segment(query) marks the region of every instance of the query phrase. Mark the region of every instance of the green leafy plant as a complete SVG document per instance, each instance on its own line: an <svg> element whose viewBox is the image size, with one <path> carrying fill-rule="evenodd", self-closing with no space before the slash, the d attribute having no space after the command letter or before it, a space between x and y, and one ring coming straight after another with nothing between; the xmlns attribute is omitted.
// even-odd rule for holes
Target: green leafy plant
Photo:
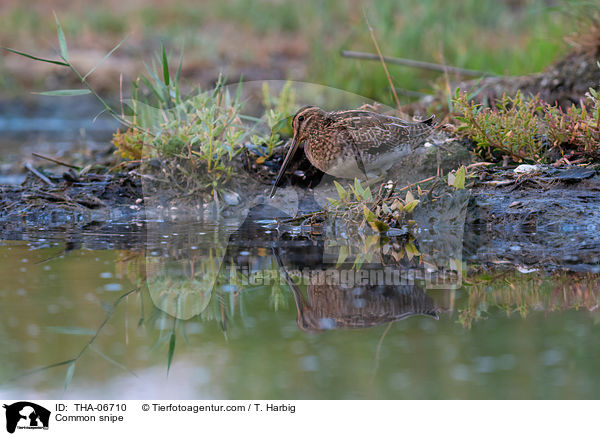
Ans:
<svg viewBox="0 0 600 436"><path fill-rule="evenodd" d="M48 63L69 68L72 72L80 81L84 87L80 89L65 89L39 92L38 94L52 96L78 96L92 93L103 106L105 111L109 113L123 124L129 125L128 120L111 107L92 87L87 80L87 79L108 57L122 45L125 39L120 42L91 69L84 75L69 61L69 54L64 31L55 13L55 19L60 50L60 55L61 60L54 60L42 58L7 47L2 47L6 50L24 57L41 62Z"/></svg>
<svg viewBox="0 0 600 436"><path fill-rule="evenodd" d="M483 157L489 159L498 153L509 156L518 161L528 159L538 161L546 150L539 119L535 114L542 110L538 99L526 99L519 93L514 97L504 95L498 102L496 108L484 107L470 99L466 94L457 89L453 103L458 114L455 118L461 123L457 129L475 140L477 147L476 151Z"/></svg>
<svg viewBox="0 0 600 436"><path fill-rule="evenodd" d="M260 121L251 124L243 123L241 92L241 82L237 87L233 96L221 76L214 88L208 91L199 90L194 95L182 96L180 90L181 58L175 76L171 76L166 52L163 46L159 67L147 68L149 77L143 76L135 83L131 102L126 107L131 126L126 132L114 134L113 143L123 157L136 159L157 157L164 161L163 170L167 182L187 194L199 191L213 193L228 183L235 171L233 160L245 148L244 143Z"/></svg>
<svg viewBox="0 0 600 436"><path fill-rule="evenodd" d="M517 315L525 319L530 313L543 311L547 313L555 311L574 310L584 309L590 311L596 310L598 303L599 291L595 284L599 277L595 274L576 277L566 272L555 272L550 275L539 271L528 274L521 274L510 271L497 271L493 275L488 272L473 274L465 285L466 300L458 309L458 322L466 328L471 328L473 323L487 318L490 313L503 312L508 316Z"/></svg>
<svg viewBox="0 0 600 436"><path fill-rule="evenodd" d="M328 198L333 213L341 217L350 223L354 222L358 224L367 223L374 232L384 233L393 227L399 227L407 222L407 217L411 214L420 201L414 198L413 194L409 190L403 195L399 192L394 191L394 184L383 184L375 196L369 187L364 188L359 180L355 179L353 184L346 189L335 180L334 183L339 199Z"/></svg>
<svg viewBox="0 0 600 436"><path fill-rule="evenodd" d="M459 169L448 174L448 179L447 181L449 186L453 186L457 189L465 189L466 169L463 165Z"/></svg>
<svg viewBox="0 0 600 436"><path fill-rule="evenodd" d="M263 118L268 129L268 133L261 135L256 134L252 138L252 143L257 144L262 144L267 147L265 155L260 157L260 163L270 156L275 148L283 143L283 138L292 136L293 133L291 124L293 115L296 109L295 100L295 93L292 87L292 83L288 80L283 87L278 96L274 95L271 91L268 83L264 82L262 87L263 97L263 104L265 108L265 114Z"/></svg>
<svg viewBox="0 0 600 436"><path fill-rule="evenodd" d="M590 89L585 100L579 106L573 105L565 111L544 101L538 96L526 98L519 93L514 97L504 95L497 103L495 107L485 107L473 101L470 96L457 90L454 100L454 107L458 114L456 118L460 123L458 129L476 142L476 152L486 159L495 159L502 155L509 156L516 161L529 160L543 163L548 161L548 151L554 148L563 152L568 149L591 156L597 156L600 143L600 99L597 90Z"/></svg>
<svg viewBox="0 0 600 436"><path fill-rule="evenodd" d="M584 104L577 106L573 105L565 111L555 106L543 105L544 121L547 127L547 135L550 142L557 147L567 147L585 153L598 153L600 142L600 97L597 91L591 88L587 94L587 106Z"/></svg>
<svg viewBox="0 0 600 436"><path fill-rule="evenodd" d="M255 144L266 144L267 152L263 159L270 155L274 147L282 143L282 136L290 133L289 119L294 107L294 94L291 83L287 82L278 96L271 96L267 85L263 87L266 112L262 118L252 118L242 114L241 82L232 93L221 76L212 90L199 90L185 97L181 91L180 80L183 58L181 53L176 71L172 71L165 46L161 45L160 53L150 66L146 64L146 73L133 82L131 99L121 102L120 111L112 107L89 85L88 78L123 42L119 43L91 70L83 74L70 62L66 39L60 23L56 17L57 32L60 51L60 60L45 59L12 49L7 50L30 59L69 68L82 83L83 88L62 90L44 91L39 94L58 96L73 96L93 94L104 107L104 111L116 118L126 129L115 132L112 142L123 159L129 160L160 159L159 177L153 179L159 182L163 182L187 195L196 192L204 192L214 197L229 182L236 169L234 159L245 147L246 142L256 131L268 129L269 133L261 137L254 135Z"/></svg>

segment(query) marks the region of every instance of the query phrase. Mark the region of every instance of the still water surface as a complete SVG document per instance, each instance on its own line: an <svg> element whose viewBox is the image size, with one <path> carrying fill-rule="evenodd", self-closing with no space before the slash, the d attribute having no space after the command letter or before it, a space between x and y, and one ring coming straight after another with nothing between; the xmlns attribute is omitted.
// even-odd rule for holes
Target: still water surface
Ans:
<svg viewBox="0 0 600 436"><path fill-rule="evenodd" d="M279 244L229 242L223 261L210 266L207 255L216 245L201 245L202 239L216 230L199 224L179 224L169 231L147 234L148 224L66 236L62 233L32 232L21 240L0 242L0 342L0 396L6 398L175 398L338 399L539 398L598 398L600 390L600 356L597 276L508 272L467 276L459 289L424 290L417 285L392 289L351 287L344 290L300 284L292 287L285 279L269 284L244 284L218 272L211 293L191 298L176 276L201 276L189 268L204 268L204 278L235 264L240 271L273 271L311 265L313 253L302 239L289 241L283 250ZM229 241L248 239L245 229L230 232ZM178 288L179 310L175 301L160 298ZM300 247L301 259L293 258L294 246ZM72 378L67 377L69 366L75 362ZM268 240L271 231L264 227L263 240ZM35 371L40 368L67 361L62 365ZM167 276L155 272L161 268L170 272Z"/></svg>

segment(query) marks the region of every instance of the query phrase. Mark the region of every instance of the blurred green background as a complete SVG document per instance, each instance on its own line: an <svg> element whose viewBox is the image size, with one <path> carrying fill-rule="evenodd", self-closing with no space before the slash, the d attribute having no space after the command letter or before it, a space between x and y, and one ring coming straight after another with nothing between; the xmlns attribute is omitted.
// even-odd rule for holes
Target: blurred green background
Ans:
<svg viewBox="0 0 600 436"><path fill-rule="evenodd" d="M457 2L440 0L364 1L332 2L317 0L294 2L275 0L250 1L246 0L196 2L187 0L118 1L114 0L72 2L61 0L26 2L6 0L0 4L0 38L3 45L41 56L56 57L57 44L53 11L57 14L65 31L71 59L84 70L96 64L104 54L126 36L128 41L90 77L92 83L99 91L118 93L121 72L125 86L144 70L144 63L151 64L163 41L174 59L184 50L183 76L191 87L212 85L221 71L233 82L242 76L246 80L289 79L307 81L340 88L388 103L393 102L383 70L378 62L341 58L340 50L375 51L365 20L367 16L384 55L441 63L500 74L518 75L539 71L569 49L563 38L586 24L586 20L599 10L595 3L547 0L468 0ZM25 59L6 52L0 57L0 96L20 95L27 91L59 88L72 80L66 69ZM429 91L441 81L440 74L390 65L390 70L396 86L413 91Z"/></svg>

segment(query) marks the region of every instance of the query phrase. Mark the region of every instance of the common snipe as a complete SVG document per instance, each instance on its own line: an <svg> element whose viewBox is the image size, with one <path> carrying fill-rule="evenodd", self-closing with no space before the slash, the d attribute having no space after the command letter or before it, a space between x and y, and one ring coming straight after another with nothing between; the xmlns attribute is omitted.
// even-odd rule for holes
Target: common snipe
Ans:
<svg viewBox="0 0 600 436"><path fill-rule="evenodd" d="M408 154L428 136L434 128L433 116L421 122L408 122L398 118L364 110L352 110L327 112L315 106L305 106L295 114L292 122L294 134L291 145L285 157L270 194L273 196L299 144L305 142L304 151L311 164L320 170L335 177L348 178L376 175L388 170L398 158Z"/></svg>

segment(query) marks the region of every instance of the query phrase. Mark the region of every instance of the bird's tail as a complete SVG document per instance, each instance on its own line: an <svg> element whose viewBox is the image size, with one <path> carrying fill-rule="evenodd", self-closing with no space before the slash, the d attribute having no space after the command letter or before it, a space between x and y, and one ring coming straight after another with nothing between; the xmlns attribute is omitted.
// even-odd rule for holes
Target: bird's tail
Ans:
<svg viewBox="0 0 600 436"><path fill-rule="evenodd" d="M422 140L427 138L437 126L437 124L435 121L435 115L431 115L429 118L410 124L409 129L409 137L417 140Z"/></svg>

